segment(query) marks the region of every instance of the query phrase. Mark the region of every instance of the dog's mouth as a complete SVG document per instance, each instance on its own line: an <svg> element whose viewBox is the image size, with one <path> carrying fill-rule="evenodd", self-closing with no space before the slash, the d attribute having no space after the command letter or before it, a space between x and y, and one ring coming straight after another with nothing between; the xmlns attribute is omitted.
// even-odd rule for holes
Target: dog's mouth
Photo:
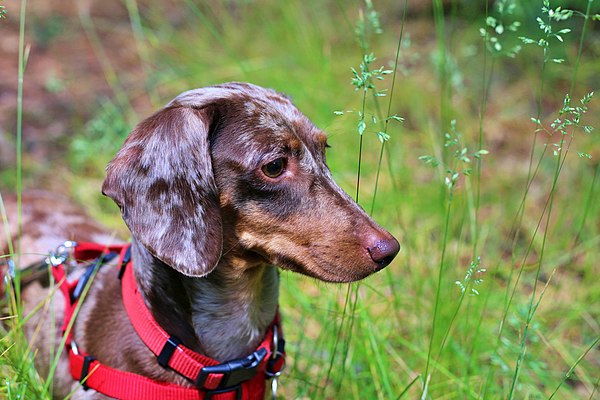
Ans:
<svg viewBox="0 0 600 400"><path fill-rule="evenodd" d="M356 265L356 263L347 263L352 265L343 265L324 260L304 260L300 261L291 256L281 254L271 255L260 249L253 249L247 251L248 260L252 260L252 263L261 264L269 264L279 267L284 270L288 270L326 282L333 283L349 283L361 280L377 272L385 267L389 262L386 261L385 265L378 263L373 263L365 262L364 265Z"/></svg>

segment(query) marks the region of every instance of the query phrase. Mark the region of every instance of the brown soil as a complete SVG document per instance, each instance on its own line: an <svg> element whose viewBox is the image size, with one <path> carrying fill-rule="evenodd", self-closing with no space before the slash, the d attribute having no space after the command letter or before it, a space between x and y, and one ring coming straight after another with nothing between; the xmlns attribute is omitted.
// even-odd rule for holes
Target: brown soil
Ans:
<svg viewBox="0 0 600 400"><path fill-rule="evenodd" d="M31 0L27 2L25 32L26 65L23 84L23 143L24 157L33 159L42 164L61 159L69 137L84 125L101 99L114 97L114 92L108 81L113 79L126 91L142 85L143 77L136 51L130 51L136 47L126 11L121 1L86 1L68 2L57 0ZM14 165L17 118L19 33L20 5L15 1L3 3L6 7L6 18L0 21L0 72L0 169ZM93 44L94 33L101 37L103 55ZM114 78L107 78L105 74L107 67L113 71L128 71L124 74L116 73ZM87 17L94 19L93 32L84 28ZM141 97L138 107L145 107L148 103Z"/></svg>

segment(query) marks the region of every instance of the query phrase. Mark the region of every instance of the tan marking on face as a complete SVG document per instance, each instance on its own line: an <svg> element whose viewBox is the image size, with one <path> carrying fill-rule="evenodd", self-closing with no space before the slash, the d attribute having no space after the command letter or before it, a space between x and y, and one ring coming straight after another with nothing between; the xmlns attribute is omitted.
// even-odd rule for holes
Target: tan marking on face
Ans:
<svg viewBox="0 0 600 400"><path fill-rule="evenodd" d="M288 139L288 144L291 150L295 152L295 151L299 151L302 147L303 143L302 142L298 137L294 136L293 136Z"/></svg>
<svg viewBox="0 0 600 400"><path fill-rule="evenodd" d="M315 136L315 141L320 145L324 146L327 142L327 136L324 132L320 131L318 131L318 132Z"/></svg>

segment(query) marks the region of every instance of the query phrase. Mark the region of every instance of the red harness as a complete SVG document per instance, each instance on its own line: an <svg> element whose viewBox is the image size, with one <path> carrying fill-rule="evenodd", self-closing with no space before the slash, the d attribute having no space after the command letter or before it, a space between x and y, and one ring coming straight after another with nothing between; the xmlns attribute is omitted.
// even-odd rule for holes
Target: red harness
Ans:
<svg viewBox="0 0 600 400"><path fill-rule="evenodd" d="M171 336L156 322L147 308L136 284L131 263L129 245L106 246L93 243L78 243L73 246L73 258L79 261L93 261L84 275L78 281L70 282L66 279L65 258L50 257L49 261L53 265L52 272L65 298L65 314L62 329L67 334L66 345L69 356L71 375L82 383L85 389L91 388L110 397L121 399L160 400L198 400L202 399L225 400L247 400L264 398L266 379L278 377L284 365L284 341L281 334L280 319L278 312L257 350L247 357L222 363L193 351L182 345L176 337ZM109 259L114 258L118 253L120 269L119 276L122 281L123 302L131 323L139 336L146 345L157 357L157 362L161 367L171 369L195 385L188 387L152 380L144 376L111 368L101 363L78 348L72 336L71 329L79 298L93 272Z"/></svg>

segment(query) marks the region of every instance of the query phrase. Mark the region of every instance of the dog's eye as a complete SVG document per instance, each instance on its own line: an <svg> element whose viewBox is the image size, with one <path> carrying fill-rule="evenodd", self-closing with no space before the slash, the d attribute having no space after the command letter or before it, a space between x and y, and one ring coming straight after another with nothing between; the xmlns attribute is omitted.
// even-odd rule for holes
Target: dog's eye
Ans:
<svg viewBox="0 0 600 400"><path fill-rule="evenodd" d="M278 177L282 175L285 170L288 161L284 158L279 158L263 165L261 169L264 174L268 177L273 179Z"/></svg>

